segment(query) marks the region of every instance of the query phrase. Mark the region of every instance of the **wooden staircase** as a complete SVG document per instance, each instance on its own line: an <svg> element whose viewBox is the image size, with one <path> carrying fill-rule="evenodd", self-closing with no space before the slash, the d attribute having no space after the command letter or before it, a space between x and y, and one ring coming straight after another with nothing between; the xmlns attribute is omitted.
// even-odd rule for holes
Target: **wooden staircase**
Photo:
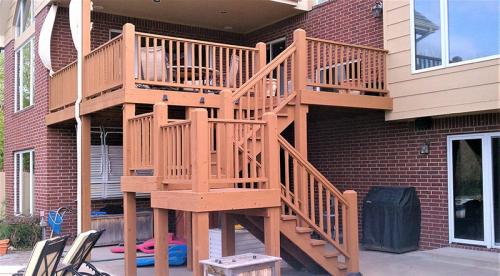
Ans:
<svg viewBox="0 0 500 276"><path fill-rule="evenodd" d="M307 157L302 155L279 134L278 140L280 148L280 166L275 166L280 172L280 179L282 190L281 196L282 200L280 228L282 239L289 241L288 246L285 251L289 261L296 261L310 270L317 271L315 264L331 275L344 275L348 272L358 271L358 243L356 194L352 191L346 196L339 191L311 164L307 161ZM234 119L260 120L265 113L270 113L277 116L278 133L282 132L296 120L295 116L300 104L297 99L301 90L297 86L302 84L294 80L301 73L293 66L299 66L304 63L297 54L300 48L305 46L296 41L233 93L234 113ZM263 231L262 224L254 218L240 216L238 220L258 237L262 236L258 231ZM248 151L248 159L258 159L260 151ZM270 80L279 80L273 85ZM301 110L307 112L307 106ZM297 249L303 254L296 254ZM333 213L334 221L330 219ZM311 264L311 259L315 265Z"/></svg>
<svg viewBox="0 0 500 276"><path fill-rule="evenodd" d="M223 89L219 96L216 115L209 116L206 109L193 109L186 120L168 121L168 102L156 103L152 113L137 115L125 105L124 112L124 144L128 145L122 189L126 193L151 192L151 204L156 216L166 219L166 209L187 212L192 216L193 263L208 256L208 212L221 212L224 221L230 221L232 216L265 244L267 255L280 255L295 268L305 267L310 273L321 272L342 276L359 270L358 219L357 194L353 191L341 192L307 160L307 115L312 94L321 94L318 89L325 89L337 99L353 97L363 104L352 106L370 108L363 103L370 98L383 98L387 93L385 86L385 51L307 38L303 29L294 33L294 42L272 61L266 64L265 44L259 43L251 77L240 80L234 89ZM235 225L227 222L221 226L227 245ZM293 124L294 128L294 142L290 143L280 134ZM155 233L162 236L165 232L160 223L155 225ZM152 171L152 176L141 176L137 171ZM327 73L326 68L340 68L340 77L332 70ZM201 266L194 269L196 275L201 275ZM350 99L339 106L351 105Z"/></svg>

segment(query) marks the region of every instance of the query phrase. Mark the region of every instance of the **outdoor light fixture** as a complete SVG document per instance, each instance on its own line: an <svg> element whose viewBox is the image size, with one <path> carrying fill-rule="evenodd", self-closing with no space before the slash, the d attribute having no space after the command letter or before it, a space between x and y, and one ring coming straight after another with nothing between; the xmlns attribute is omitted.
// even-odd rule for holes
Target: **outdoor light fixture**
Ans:
<svg viewBox="0 0 500 276"><path fill-rule="evenodd" d="M154 3L160 3L162 1L160 0L153 0Z"/></svg>
<svg viewBox="0 0 500 276"><path fill-rule="evenodd" d="M423 143L420 146L420 154L425 154L425 155L429 154L430 150L430 143L427 141Z"/></svg>
<svg viewBox="0 0 500 276"><path fill-rule="evenodd" d="M378 18L382 16L383 9L383 5L382 1L377 1L373 7L372 8L372 13L373 17Z"/></svg>
<svg viewBox="0 0 500 276"><path fill-rule="evenodd" d="M162 101L166 102L167 100L168 102L168 96L166 93L164 96L163 94Z"/></svg>

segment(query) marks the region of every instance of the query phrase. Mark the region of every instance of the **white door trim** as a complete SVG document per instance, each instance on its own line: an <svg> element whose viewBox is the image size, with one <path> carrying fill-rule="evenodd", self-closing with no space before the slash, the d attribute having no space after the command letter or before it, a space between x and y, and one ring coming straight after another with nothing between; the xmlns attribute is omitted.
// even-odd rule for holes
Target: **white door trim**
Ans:
<svg viewBox="0 0 500 276"><path fill-rule="evenodd" d="M447 147L448 191L448 209L449 231L449 243L457 243L486 246L487 248L496 247L500 247L499 245L495 245L494 239L493 192L492 165L492 159L491 142L493 137L500 137L500 132L494 132L490 133L478 133L455 135L447 136ZM483 186L483 214L484 240L480 241L460 239L454 237L454 216L453 177L452 142L458 140L469 140L472 139L480 139L482 144L482 164Z"/></svg>

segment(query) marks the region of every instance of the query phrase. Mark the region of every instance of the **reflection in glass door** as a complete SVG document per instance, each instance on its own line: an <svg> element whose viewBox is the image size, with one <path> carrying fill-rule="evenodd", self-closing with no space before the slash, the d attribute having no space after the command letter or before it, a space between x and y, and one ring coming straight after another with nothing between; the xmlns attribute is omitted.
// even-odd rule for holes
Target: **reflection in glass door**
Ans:
<svg viewBox="0 0 500 276"><path fill-rule="evenodd" d="M454 237L457 239L484 241L484 225L483 221L484 215L484 211L483 206L484 202L483 198L482 155L482 139L468 139L466 140L453 140L452 145L453 183L454 219Z"/></svg>
<svg viewBox="0 0 500 276"><path fill-rule="evenodd" d="M494 241L495 245L500 246L500 137L493 137L491 142L492 148L492 167L493 201L493 205Z"/></svg>

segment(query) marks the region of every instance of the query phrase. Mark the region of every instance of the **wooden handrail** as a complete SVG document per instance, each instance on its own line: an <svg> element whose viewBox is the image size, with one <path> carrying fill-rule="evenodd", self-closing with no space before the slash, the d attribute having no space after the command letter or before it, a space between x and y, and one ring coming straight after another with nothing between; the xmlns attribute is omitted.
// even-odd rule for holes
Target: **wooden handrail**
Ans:
<svg viewBox="0 0 500 276"><path fill-rule="evenodd" d="M279 135L278 140L281 146L285 149L303 166L312 174L331 192L340 199L342 203L347 205L348 203L343 197L342 193L322 174L309 162L304 158L302 156L293 146L289 144L283 136Z"/></svg>
<svg viewBox="0 0 500 276"><path fill-rule="evenodd" d="M325 43L329 43L338 45L343 46L355 48L365 49L370 50L383 52L388 53L389 51L385 49L375 48L376 47L365 46L353 44L345 43L334 41L322 39L317 38L307 37L307 40L321 42Z"/></svg>
<svg viewBox="0 0 500 276"><path fill-rule="evenodd" d="M295 52L295 46L293 42L292 44L269 63L267 64L249 80L242 85L238 90L233 93L233 101L237 100L247 92L251 88L264 78L282 62L286 59L293 53Z"/></svg>

